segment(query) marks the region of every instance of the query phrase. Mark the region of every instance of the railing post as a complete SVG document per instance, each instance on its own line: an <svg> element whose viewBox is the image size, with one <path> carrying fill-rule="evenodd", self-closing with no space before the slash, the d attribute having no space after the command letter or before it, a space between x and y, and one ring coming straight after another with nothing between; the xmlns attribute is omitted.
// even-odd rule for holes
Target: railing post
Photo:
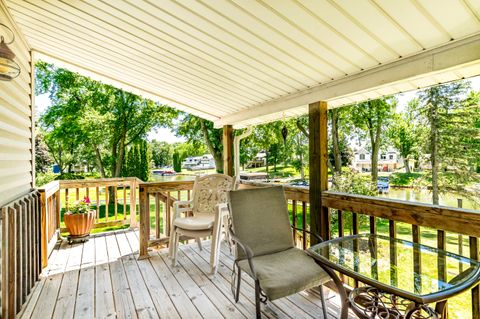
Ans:
<svg viewBox="0 0 480 319"><path fill-rule="evenodd" d="M149 203L148 190L145 185L140 185L139 193L140 211L140 244L139 259L148 258L148 244L150 236L150 210Z"/></svg>
<svg viewBox="0 0 480 319"><path fill-rule="evenodd" d="M40 233L41 237L41 260L42 268L46 267L48 263L48 251L47 253L48 247L48 241L47 236L48 238L47 219L47 201L45 189L39 189L40 193L41 215L41 229Z"/></svg>
<svg viewBox="0 0 480 319"><path fill-rule="evenodd" d="M133 178L130 184L130 228L134 228L138 227L137 223L136 214L136 209L137 195L136 197L137 183Z"/></svg>
<svg viewBox="0 0 480 319"><path fill-rule="evenodd" d="M319 234L325 240L330 239L330 226L329 209L322 204L322 193L328 189L328 157L327 124L328 120L327 113L327 103L323 101L309 104L309 143L310 183L310 226L312 231ZM311 237L311 245L316 243L315 237Z"/></svg>

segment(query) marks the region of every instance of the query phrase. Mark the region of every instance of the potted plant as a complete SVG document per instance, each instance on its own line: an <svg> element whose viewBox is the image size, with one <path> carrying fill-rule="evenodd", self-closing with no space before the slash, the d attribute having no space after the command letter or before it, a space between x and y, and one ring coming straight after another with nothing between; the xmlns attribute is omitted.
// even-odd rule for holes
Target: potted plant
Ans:
<svg viewBox="0 0 480 319"><path fill-rule="evenodd" d="M84 199L78 201L71 207L67 211L64 216L64 221L69 233L68 240L70 244L77 241L81 241L83 242L88 240L91 230L93 227L96 212L90 208L91 201L88 197L84 197Z"/></svg>

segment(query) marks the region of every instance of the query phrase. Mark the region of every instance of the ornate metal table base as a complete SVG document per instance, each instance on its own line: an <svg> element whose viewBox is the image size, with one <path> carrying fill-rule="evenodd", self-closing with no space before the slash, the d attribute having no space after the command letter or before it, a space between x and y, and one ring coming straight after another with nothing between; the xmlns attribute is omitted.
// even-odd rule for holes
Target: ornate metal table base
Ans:
<svg viewBox="0 0 480 319"><path fill-rule="evenodd" d="M382 291L374 287L365 286L352 290L348 298L351 309L361 318L402 319L438 319L439 317L435 310L426 305L416 304L410 301Z"/></svg>

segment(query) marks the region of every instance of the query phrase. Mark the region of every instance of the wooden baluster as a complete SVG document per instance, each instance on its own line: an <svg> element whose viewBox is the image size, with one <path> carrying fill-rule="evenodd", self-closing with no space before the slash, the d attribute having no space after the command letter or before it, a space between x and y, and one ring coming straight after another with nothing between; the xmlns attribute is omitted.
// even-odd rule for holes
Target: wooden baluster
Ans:
<svg viewBox="0 0 480 319"><path fill-rule="evenodd" d="M65 190L65 201L66 211L68 211L69 207L69 191L67 187Z"/></svg>
<svg viewBox="0 0 480 319"><path fill-rule="evenodd" d="M458 234L458 254L463 256L463 236L462 234ZM457 204L458 208L463 208L463 200L461 199L457 199ZM463 263L461 262L459 262L459 271L460 273L463 272Z"/></svg>
<svg viewBox="0 0 480 319"><path fill-rule="evenodd" d="M181 198L181 191L177 191L177 200L179 201L183 200Z"/></svg>
<svg viewBox="0 0 480 319"><path fill-rule="evenodd" d="M421 253L418 249L414 249L413 253L414 281L414 287L418 293L421 291L416 289L421 289L422 283L422 278L418 275L422 273L421 272L422 265L421 264ZM420 229L418 225L412 225L412 239L414 243L416 243L420 244L421 242Z"/></svg>
<svg viewBox="0 0 480 319"><path fill-rule="evenodd" d="M14 318L17 312L17 308L16 295L18 293L16 287L16 276L18 275L16 271L16 265L17 261L16 254L16 228L15 213L15 209L11 207L8 207L7 231L7 240L8 246L6 252L8 262L6 268L2 268L2 271L8 272L8 281L4 284L2 281L2 290L5 286L8 296L6 302L8 311L6 316L3 318Z"/></svg>
<svg viewBox="0 0 480 319"><path fill-rule="evenodd" d="M136 210L137 197L136 193L136 188L137 184L135 180L132 180L130 187L130 227L137 227Z"/></svg>
<svg viewBox="0 0 480 319"><path fill-rule="evenodd" d="M23 267L22 262L22 245L23 247L22 238L22 233L23 227L22 222L23 222L21 217L22 213L20 205L18 203L14 203L14 210L15 210L13 218L15 219L15 229L16 233L15 246L16 271L15 290L15 295L17 311L20 309L23 303L23 285L22 281L23 277L22 270Z"/></svg>
<svg viewBox="0 0 480 319"><path fill-rule="evenodd" d="M376 218L374 216L370 216L369 219L370 229L370 233L372 234L376 234L376 228L377 230L376 223Z"/></svg>
<svg viewBox="0 0 480 319"><path fill-rule="evenodd" d="M139 194L140 198L140 240L139 255L139 259L148 257L148 246L150 238L150 210L148 190L145 186L140 185L140 190Z"/></svg>
<svg viewBox="0 0 480 319"><path fill-rule="evenodd" d="M118 220L118 195L117 197L118 187L116 186L114 186L114 208L115 220Z"/></svg>
<svg viewBox="0 0 480 319"><path fill-rule="evenodd" d="M76 201L80 200L79 199L79 188L76 188Z"/></svg>
<svg viewBox="0 0 480 319"><path fill-rule="evenodd" d="M479 319L480 317L480 286L476 285L475 287L471 289L472 307L472 319ZM478 249L479 251L478 242L478 238L474 237L469 237L470 254L470 258L477 260L479 259L479 254Z"/></svg>
<svg viewBox="0 0 480 319"><path fill-rule="evenodd" d="M439 289L444 284L440 282L446 282L447 274L446 260L445 256L438 256L438 269ZM444 230L437 230L437 246L439 249L446 250L446 235Z"/></svg>
<svg viewBox="0 0 480 319"><path fill-rule="evenodd" d="M21 229L22 244L21 248L22 266L21 272L22 276L22 305L26 300L26 298L30 291L29 280L29 275L28 270L29 272L28 255L29 251L28 236L27 237L28 229L28 221L27 217L28 215L27 206L23 198L20 202L21 212L22 212L21 217L22 222Z"/></svg>
<svg viewBox="0 0 480 319"><path fill-rule="evenodd" d="M354 235L358 234L359 232L359 217L357 213L352 213L352 231Z"/></svg>
<svg viewBox="0 0 480 319"><path fill-rule="evenodd" d="M90 198L89 193L89 187L86 187L86 197Z"/></svg>
<svg viewBox="0 0 480 319"><path fill-rule="evenodd" d="M109 188L107 185L105 188L105 222L108 222L109 208Z"/></svg>
<svg viewBox="0 0 480 319"><path fill-rule="evenodd" d="M170 215L171 207L170 209L171 202L171 198L169 190L167 193L166 206L166 211L165 209L166 214L164 217L164 225L166 236L169 236L170 234L170 222L171 220Z"/></svg>
<svg viewBox="0 0 480 319"><path fill-rule="evenodd" d="M187 195L187 200L190 201L191 197L191 190L188 190Z"/></svg>
<svg viewBox="0 0 480 319"><path fill-rule="evenodd" d="M307 240L306 226L307 228L306 221L306 202L304 201L302 201L302 223L303 235L302 233L303 238L302 243L304 251L307 247Z"/></svg>
<svg viewBox="0 0 480 319"><path fill-rule="evenodd" d="M124 184L123 189L123 218L125 222L127 214L126 205L127 198L126 191L126 187Z"/></svg>
<svg viewBox="0 0 480 319"><path fill-rule="evenodd" d="M160 205L159 192L155 193L155 238L158 239L160 238Z"/></svg>
<svg viewBox="0 0 480 319"><path fill-rule="evenodd" d="M398 282L397 263L397 252L396 245L394 242L394 244L390 246L390 263L395 267L389 267L391 268L390 277L391 285L396 286L397 286ZM396 226L395 221L391 220L389 220L389 236L392 238L396 238Z"/></svg>
<svg viewBox="0 0 480 319"><path fill-rule="evenodd" d="M358 234L359 232L359 215L356 213L352 213L352 231L354 235ZM355 259L353 260L354 264L354 270L358 272L359 271L358 264L359 266L358 260ZM359 248L358 246L358 242L357 241L353 248L354 252L357 252ZM356 279L354 279L354 287L358 287L358 280Z"/></svg>
<svg viewBox="0 0 480 319"><path fill-rule="evenodd" d="M345 224L344 226L343 212L341 210L337 210L338 228L338 233L339 237L343 237L344 235L344 230Z"/></svg>
<svg viewBox="0 0 480 319"><path fill-rule="evenodd" d="M96 219L97 223L99 219L100 205L100 201L99 188L97 185L96 190Z"/></svg>
<svg viewBox="0 0 480 319"><path fill-rule="evenodd" d="M296 221L297 213L297 202L296 200L292 200L292 223L293 227L297 227L297 219ZM297 246L297 233L296 229L293 229L293 238L295 246Z"/></svg>

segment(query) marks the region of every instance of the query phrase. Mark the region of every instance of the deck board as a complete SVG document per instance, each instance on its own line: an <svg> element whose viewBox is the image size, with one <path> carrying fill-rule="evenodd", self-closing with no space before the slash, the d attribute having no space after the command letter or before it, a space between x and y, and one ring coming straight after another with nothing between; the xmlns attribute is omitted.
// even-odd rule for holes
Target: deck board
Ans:
<svg viewBox="0 0 480 319"><path fill-rule="evenodd" d="M49 265L44 271L40 281L36 284L28 301L23 308L20 318L186 318L253 318L255 313L253 280L247 275L242 276L242 281L240 301L235 304L230 289L230 279L233 260L226 248L222 248L217 276L210 276L209 255L210 243L206 241L201 252L196 244L180 245L177 267L172 267L167 255L167 249L152 250L148 259L138 260L138 233L133 231L121 231L93 237L88 243L71 245L64 243L58 244L49 259ZM307 291L268 303L268 307L262 307L262 318L323 318L320 301L316 292ZM329 318L335 318L338 307L331 297L327 303L329 310Z"/></svg>

